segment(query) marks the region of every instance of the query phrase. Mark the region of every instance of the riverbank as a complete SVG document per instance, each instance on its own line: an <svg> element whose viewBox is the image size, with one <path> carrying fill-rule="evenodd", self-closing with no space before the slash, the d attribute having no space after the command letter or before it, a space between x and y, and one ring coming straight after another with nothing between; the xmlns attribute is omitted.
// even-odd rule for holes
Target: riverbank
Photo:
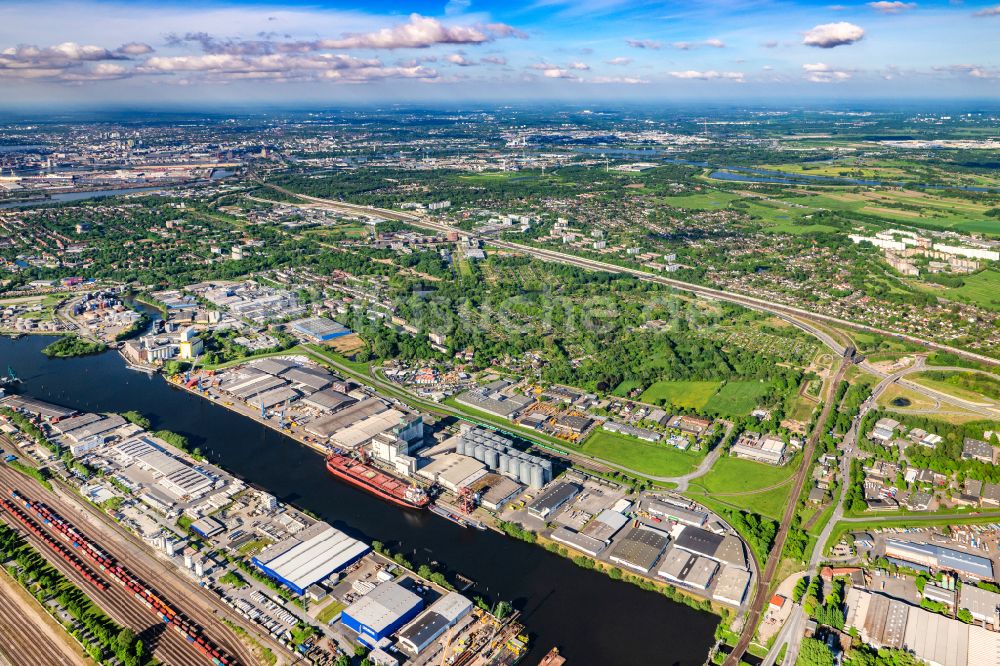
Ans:
<svg viewBox="0 0 1000 666"><path fill-rule="evenodd" d="M579 567L602 573L614 581L629 583L642 589L660 594L674 602L683 604L697 610L713 613L726 620L731 614L740 610L715 601L708 597L649 576L624 572L616 566L593 558L584 553L531 532L533 539L520 539L566 559ZM327 447L296 431L293 423L283 424L262 416L260 411L238 401L214 394L210 388L203 389L197 384L190 386L178 376L168 379L170 384L210 402L221 406L241 416L246 417L307 447L325 458L329 451ZM465 528L475 527L476 523L507 538L518 539L502 528L503 520L500 515L481 511L466 517L454 506L448 503L437 502L445 511L439 513L432 510L431 514ZM462 518L461 522L446 514L453 513ZM394 471L380 470L387 474L395 476ZM758 574L755 565L753 572L755 578ZM725 522L721 516L716 516L718 520Z"/></svg>
<svg viewBox="0 0 1000 666"><path fill-rule="evenodd" d="M669 663L681 666L702 666L713 643L718 617L671 601L661 594L622 584L599 572L586 570L547 550L487 530L465 529L425 512L405 511L362 490L334 479L317 459L315 451L298 445L281 431L221 407L219 403L191 395L159 377L129 370L114 354L51 360L37 353L47 340L34 336L18 340L0 339L0 368L13 363L24 380L17 392L82 411L119 413L134 410L150 418L154 430L165 429L182 434L211 461L255 487L319 517L350 536L371 543L379 540L417 565L428 564L451 579L476 581L466 594L508 601L520 611L531 632L531 645L523 663L537 663L554 644L571 663ZM632 640L608 639L625 636L636 637Z"/></svg>

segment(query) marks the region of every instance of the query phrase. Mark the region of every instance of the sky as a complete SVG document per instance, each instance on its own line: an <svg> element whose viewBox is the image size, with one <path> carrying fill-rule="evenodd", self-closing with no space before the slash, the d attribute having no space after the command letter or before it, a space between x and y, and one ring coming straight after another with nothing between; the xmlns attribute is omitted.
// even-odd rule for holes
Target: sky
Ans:
<svg viewBox="0 0 1000 666"><path fill-rule="evenodd" d="M833 99L1000 99L1000 4L968 0L886 1L837 3L778 0L528 0L384 0L380 2L221 1L5 0L0 5L0 106L60 109L85 106L342 105L411 102L635 101L699 100L742 101Z"/></svg>

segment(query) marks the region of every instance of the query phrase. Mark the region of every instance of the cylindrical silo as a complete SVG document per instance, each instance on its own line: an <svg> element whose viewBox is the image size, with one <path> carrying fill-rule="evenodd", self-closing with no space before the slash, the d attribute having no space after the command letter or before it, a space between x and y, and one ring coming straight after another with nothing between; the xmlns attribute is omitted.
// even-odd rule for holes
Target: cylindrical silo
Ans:
<svg viewBox="0 0 1000 666"><path fill-rule="evenodd" d="M493 470L497 469L499 462L499 455L497 451L492 449L488 449L485 454L485 459L484 461L488 469Z"/></svg>
<svg viewBox="0 0 1000 666"><path fill-rule="evenodd" d="M466 455L466 444L464 438L459 438L456 443L456 453L460 455Z"/></svg>
<svg viewBox="0 0 1000 666"><path fill-rule="evenodd" d="M510 456L505 453L499 454L498 461L498 473L505 473L508 471L510 459Z"/></svg>
<svg viewBox="0 0 1000 666"><path fill-rule="evenodd" d="M542 459L541 465L543 472L543 478L546 483L552 480L553 476L553 465L551 461L546 459Z"/></svg>
<svg viewBox="0 0 1000 666"><path fill-rule="evenodd" d="M543 479L544 472L542 467L536 464L532 464L530 470L530 486L534 489L540 489L544 484L544 477Z"/></svg>
<svg viewBox="0 0 1000 666"><path fill-rule="evenodd" d="M527 461L522 460L520 464L519 471L519 478L520 482L526 485L530 485L531 479L531 463Z"/></svg>
<svg viewBox="0 0 1000 666"><path fill-rule="evenodd" d="M476 445L474 451L474 455L475 459L481 462L485 460L485 451L486 451L485 447L481 445Z"/></svg>

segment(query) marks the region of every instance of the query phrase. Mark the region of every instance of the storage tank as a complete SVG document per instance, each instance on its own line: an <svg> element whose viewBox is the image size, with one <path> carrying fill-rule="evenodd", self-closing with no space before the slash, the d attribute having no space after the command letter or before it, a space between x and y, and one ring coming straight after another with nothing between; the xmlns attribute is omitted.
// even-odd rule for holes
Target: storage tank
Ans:
<svg viewBox="0 0 1000 666"><path fill-rule="evenodd" d="M476 445L474 451L474 455L475 459L481 462L485 461L485 452L486 450L484 446L480 444L481 445Z"/></svg>
<svg viewBox="0 0 1000 666"><path fill-rule="evenodd" d="M544 470L539 464L532 464L530 468L530 486L534 489L538 489L544 486Z"/></svg>
<svg viewBox="0 0 1000 666"><path fill-rule="evenodd" d="M527 461L521 461L519 471L519 481L523 484L530 485L531 480L531 468L532 464Z"/></svg>
<svg viewBox="0 0 1000 666"><path fill-rule="evenodd" d="M485 459L484 461L488 469L493 470L497 469L499 462L499 455L497 451L492 449L488 449L485 454Z"/></svg>
<svg viewBox="0 0 1000 666"><path fill-rule="evenodd" d="M456 454L462 455L466 455L466 446L464 438L459 438L456 443Z"/></svg>
<svg viewBox="0 0 1000 666"><path fill-rule="evenodd" d="M505 453L498 455L498 472L502 473L506 473L508 471L510 460L510 456Z"/></svg>

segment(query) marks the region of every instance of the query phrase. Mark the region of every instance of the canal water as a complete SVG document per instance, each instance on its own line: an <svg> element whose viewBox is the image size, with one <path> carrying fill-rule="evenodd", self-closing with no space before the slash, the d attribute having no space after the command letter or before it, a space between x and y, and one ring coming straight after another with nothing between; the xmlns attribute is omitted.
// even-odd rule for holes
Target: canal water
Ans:
<svg viewBox="0 0 1000 666"><path fill-rule="evenodd" d="M154 429L165 428L184 435L213 461L251 483L316 514L358 539L383 541L395 551L404 551L415 563L439 563L446 572L463 574L478 583L469 595L481 594L491 601L508 600L521 611L532 641L531 651L523 663L533 666L551 647L558 646L572 666L645 664L680 666L704 664L718 618L673 602L659 595L581 568L541 548L489 532L461 528L430 513L403 510L331 477L318 454L277 432L204 399L171 386L160 377L128 369L116 352L71 359L49 359L39 352L53 338L30 336L15 340L0 337L0 371L10 366L23 381L16 391L78 410L120 412L135 409L150 419Z"/></svg>

